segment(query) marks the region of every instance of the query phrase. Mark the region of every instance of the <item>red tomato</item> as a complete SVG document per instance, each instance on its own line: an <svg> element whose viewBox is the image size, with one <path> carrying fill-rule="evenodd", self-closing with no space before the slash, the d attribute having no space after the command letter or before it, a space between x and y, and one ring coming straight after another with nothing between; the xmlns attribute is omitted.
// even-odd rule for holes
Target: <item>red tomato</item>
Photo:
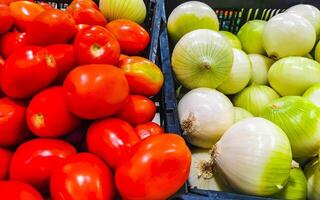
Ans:
<svg viewBox="0 0 320 200"><path fill-rule="evenodd" d="M54 57L56 61L56 65L58 69L58 75L55 82L62 83L67 75L76 65L75 54L73 45L65 44L56 44L54 45L48 46L47 48L50 54Z"/></svg>
<svg viewBox="0 0 320 200"><path fill-rule="evenodd" d="M103 14L98 10L94 8L90 7L89 8L81 7L79 8L74 8L72 13L71 14L73 17L76 23L77 24L81 24L96 25L105 26L107 23L107 21Z"/></svg>
<svg viewBox="0 0 320 200"><path fill-rule="evenodd" d="M103 65L84 65L77 67L70 72L66 78L63 85L68 105L71 111L78 116L87 119L93 119L110 116L116 113L124 104L129 93L129 86L124 74L119 68L109 65Z"/></svg>
<svg viewBox="0 0 320 200"><path fill-rule="evenodd" d="M39 15L31 22L26 31L30 44L39 45L47 45L61 43L66 43L72 39L76 33L75 22L71 15L64 11L56 9L47 10Z"/></svg>
<svg viewBox="0 0 320 200"><path fill-rule="evenodd" d="M164 132L163 128L156 123L152 122L148 122L144 124L140 124L135 127L135 130L138 135L141 138L139 139L144 139L152 135L156 135L164 133Z"/></svg>
<svg viewBox="0 0 320 200"><path fill-rule="evenodd" d="M90 27L90 25L86 24L77 24L76 26L76 30L77 34L82 30L88 27Z"/></svg>
<svg viewBox="0 0 320 200"><path fill-rule="evenodd" d="M156 108L155 103L146 97L145 96L137 95L130 95L126 103L122 108L120 111L117 116L122 119L125 120L131 124L134 125L145 123L151 121L154 117L156 112Z"/></svg>
<svg viewBox="0 0 320 200"><path fill-rule="evenodd" d="M11 159L13 153L9 150L4 148L0 148L0 180L2 180L7 179L7 178L9 174L9 167Z"/></svg>
<svg viewBox="0 0 320 200"><path fill-rule="evenodd" d="M146 49L150 41L150 38L148 33L143 27L136 23L130 20L124 19L120 19L112 21L111 22L107 24L106 28L115 35L120 45L121 49L122 52L129 55L136 55L140 53Z"/></svg>
<svg viewBox="0 0 320 200"><path fill-rule="evenodd" d="M63 163L64 160L70 156L76 153L76 149L70 144L61 140L53 139L37 138L24 143L18 147L13 156L11 161L10 170L10 180L15 180L24 182L29 184L38 189L44 190L48 189L49 185L49 180L53 170Z"/></svg>
<svg viewBox="0 0 320 200"><path fill-rule="evenodd" d="M31 186L27 184L22 182L15 181L9 180L11 181L0 181L0 189L1 199L6 200L43 200L43 199L40 193Z"/></svg>
<svg viewBox="0 0 320 200"><path fill-rule="evenodd" d="M11 2L20 1L22 0L0 0L0 4L4 4L9 5ZM35 0L26 0L29 1L33 2Z"/></svg>
<svg viewBox="0 0 320 200"><path fill-rule="evenodd" d="M175 134L162 134L151 136L137 144L129 157L118 165L115 176L116 186L122 197L127 200L134 199L134 200L157 199L166 199L178 191L188 178L191 161L191 153L184 141L183 138Z"/></svg>
<svg viewBox="0 0 320 200"><path fill-rule="evenodd" d="M71 156L65 161L63 165L58 168L53 172L50 182L51 195L53 200L110 200L114 198L115 192L112 174L109 168L96 156L92 154L86 153L79 153Z"/></svg>
<svg viewBox="0 0 320 200"><path fill-rule="evenodd" d="M98 10L99 9L97 5L94 1L90 0L73 0L71 4L67 7L66 11L70 13L74 13L72 12L76 9L83 8L93 8Z"/></svg>
<svg viewBox="0 0 320 200"><path fill-rule="evenodd" d="M12 146L16 145L24 140L27 134L27 126L25 117L26 107L21 103L13 100L6 97L7 98L1 98L0 101L0 117L1 115L0 122L0 146Z"/></svg>
<svg viewBox="0 0 320 200"><path fill-rule="evenodd" d="M114 118L105 119L98 121L94 122L89 128L87 134L87 144L89 151L99 156L114 170L118 164L123 157L130 152L131 148L140 141L139 137L135 132L132 126L126 122L122 120Z"/></svg>
<svg viewBox="0 0 320 200"><path fill-rule="evenodd" d="M130 57L124 54L120 54L119 63L118 64L119 66L122 65L123 60L127 59L128 58Z"/></svg>
<svg viewBox="0 0 320 200"><path fill-rule="evenodd" d="M12 15L8 6L4 4L0 4L0 34L7 32L10 30L14 22L14 19Z"/></svg>
<svg viewBox="0 0 320 200"><path fill-rule="evenodd" d="M45 10L49 10L54 8L52 7L51 4L43 2L39 2L38 4L42 6Z"/></svg>
<svg viewBox="0 0 320 200"><path fill-rule="evenodd" d="M4 58L0 55L0 72L3 66L4 68L5 62Z"/></svg>
<svg viewBox="0 0 320 200"><path fill-rule="evenodd" d="M56 65L55 60L52 55L51 56L46 48L34 46L27 46L16 51L9 56L5 63L5 65L2 70L2 80L1 84L3 92L10 97L17 98L28 98L32 96L36 93L48 86L56 77L58 72Z"/></svg>
<svg viewBox="0 0 320 200"><path fill-rule="evenodd" d="M104 28L100 26L91 26L79 32L76 37L74 41L75 51L77 56L77 60L79 64L108 64L117 65L120 57L120 47L118 42L114 36L110 32Z"/></svg>
<svg viewBox="0 0 320 200"><path fill-rule="evenodd" d="M23 32L27 30L27 28L32 21L40 14L46 10L40 5L32 2L26 1L15 1L17 2L10 3L10 9L11 13L15 20L14 23L15 26L18 30Z"/></svg>
<svg viewBox="0 0 320 200"><path fill-rule="evenodd" d="M27 45L27 40L26 35L25 33L15 32L7 32L0 40L0 50L3 56L6 58L16 50Z"/></svg>
<svg viewBox="0 0 320 200"><path fill-rule="evenodd" d="M27 122L30 129L34 134L40 137L59 137L67 134L76 129L81 123L81 119L72 114L69 110L66 101L64 97L64 92L62 86L55 86L46 89L42 91L32 98L27 109Z"/></svg>

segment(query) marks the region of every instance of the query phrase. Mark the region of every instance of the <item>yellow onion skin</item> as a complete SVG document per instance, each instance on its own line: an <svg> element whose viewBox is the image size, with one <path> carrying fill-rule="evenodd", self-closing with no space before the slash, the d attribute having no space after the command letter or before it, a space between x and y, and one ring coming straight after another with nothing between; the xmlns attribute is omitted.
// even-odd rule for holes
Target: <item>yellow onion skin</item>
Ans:
<svg viewBox="0 0 320 200"><path fill-rule="evenodd" d="M308 195L307 193L308 200L320 200L320 175L319 162L318 158L314 158L313 160L308 163L305 167L304 172L307 179L307 184Z"/></svg>
<svg viewBox="0 0 320 200"><path fill-rule="evenodd" d="M232 33L227 31L219 31L220 34L228 40L233 48L236 48L242 50L242 46L240 41L238 37Z"/></svg>
<svg viewBox="0 0 320 200"><path fill-rule="evenodd" d="M251 113L244 109L239 107L234 107L235 119L235 121L234 119L235 123L244 119L245 119L249 118L254 117Z"/></svg>
<svg viewBox="0 0 320 200"><path fill-rule="evenodd" d="M306 91L303 95L303 97L310 99L313 103L319 107L320 107L320 83L316 84L311 87L307 90Z"/></svg>
<svg viewBox="0 0 320 200"><path fill-rule="evenodd" d="M250 54L248 55L251 63L252 69L252 75L250 80L250 84L264 85L268 85L268 72L270 68L274 62L275 61L263 55L257 54Z"/></svg>

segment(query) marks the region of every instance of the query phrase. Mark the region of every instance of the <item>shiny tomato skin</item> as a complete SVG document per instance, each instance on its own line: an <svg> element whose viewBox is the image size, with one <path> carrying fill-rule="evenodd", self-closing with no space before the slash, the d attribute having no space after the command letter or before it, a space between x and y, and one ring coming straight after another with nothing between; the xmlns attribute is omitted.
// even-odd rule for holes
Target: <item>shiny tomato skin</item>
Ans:
<svg viewBox="0 0 320 200"><path fill-rule="evenodd" d="M14 19L12 15L8 6L4 4L0 4L0 34L2 34L8 32L11 28L14 22Z"/></svg>
<svg viewBox="0 0 320 200"><path fill-rule="evenodd" d="M94 25L105 26L107 23L107 21L103 14L98 10L94 8L90 7L91 8L80 8L74 9L72 15L77 25L78 24L83 24Z"/></svg>
<svg viewBox="0 0 320 200"><path fill-rule="evenodd" d="M18 98L28 98L32 96L49 85L56 78L58 71L56 65L55 60L52 55L50 55L47 49L42 47L34 46L26 46L15 51L8 57L2 70L2 80L1 84L3 92L9 97Z"/></svg>
<svg viewBox="0 0 320 200"><path fill-rule="evenodd" d="M117 65L120 57L120 46L118 42L114 36L108 30L103 27L99 26L91 26L79 32L76 37L74 41L75 51L77 56L77 60L79 64L106 64Z"/></svg>
<svg viewBox="0 0 320 200"><path fill-rule="evenodd" d="M6 200L43 200L43 198L39 192L31 186L25 183L17 181L10 180L8 181L0 181L0 189L1 199Z"/></svg>
<svg viewBox="0 0 320 200"><path fill-rule="evenodd" d="M59 167L53 172L50 182L50 188L51 192L52 200L110 200L114 199L115 191L112 174L109 168L96 156L92 154L88 153L80 153L71 156Z"/></svg>
<svg viewBox="0 0 320 200"><path fill-rule="evenodd" d="M39 2L38 4L40 5L46 10L54 9L51 5L51 4L43 2Z"/></svg>
<svg viewBox="0 0 320 200"><path fill-rule="evenodd" d="M132 147L140 141L138 136L131 125L124 121L116 118L106 118L108 119L103 119L95 122L90 126L87 132L87 142L88 150L92 153L96 154L101 158L114 170L123 157L125 157L130 151Z"/></svg>
<svg viewBox="0 0 320 200"><path fill-rule="evenodd" d="M76 27L76 35L82 30L88 27L90 27L90 25L86 24L77 24Z"/></svg>
<svg viewBox="0 0 320 200"><path fill-rule="evenodd" d="M15 1L17 2L10 3L10 9L11 13L15 20L14 21L14 25L19 31L24 32L28 29L27 28L34 19L40 14L46 10L40 5L36 3L28 1Z"/></svg>
<svg viewBox="0 0 320 200"><path fill-rule="evenodd" d="M147 47L150 41L150 38L148 33L143 27L136 23L130 20L124 19L117 19L119 20L114 20L108 23L106 27L109 31L113 33L119 42L121 48L121 52L122 52L129 55L137 55L144 51Z"/></svg>
<svg viewBox="0 0 320 200"><path fill-rule="evenodd" d="M0 51L5 58L6 58L16 50L22 47L27 46L27 38L25 33L17 32L7 32L0 40Z"/></svg>
<svg viewBox="0 0 320 200"><path fill-rule="evenodd" d="M18 1L23 1L21 0L0 0L0 3L3 4L10 5L10 3ZM26 0L29 1L34 2L34 0Z"/></svg>
<svg viewBox="0 0 320 200"><path fill-rule="evenodd" d="M123 60L125 60L130 57L124 54L120 54L120 56L118 66L124 65L122 64Z"/></svg>
<svg viewBox="0 0 320 200"><path fill-rule="evenodd" d="M70 144L64 141L56 139L38 138L27 141L19 146L15 152L12 158L10 168L10 180L14 180L23 182L27 183L36 188L40 190L47 190L49 186L50 177L54 169L63 163L65 159L72 155L76 153L76 149Z"/></svg>
<svg viewBox="0 0 320 200"><path fill-rule="evenodd" d="M188 178L190 169L191 159L191 153L183 138L175 134L161 134L149 137L137 144L129 157L118 165L115 175L116 186L123 199L129 200L162 199L166 199L178 191Z"/></svg>
<svg viewBox="0 0 320 200"><path fill-rule="evenodd" d="M64 82L63 86L69 108L73 113L82 118L87 119L95 119L110 116L120 110L129 94L129 86L124 74L120 69L114 66L101 64L99 65L84 65L76 67L69 73Z"/></svg>
<svg viewBox="0 0 320 200"><path fill-rule="evenodd" d="M66 8L67 9L65 10L71 14L75 9L84 8L93 8L99 10L98 6L97 5L94 1L90 0L73 0L70 5Z"/></svg>
<svg viewBox="0 0 320 200"><path fill-rule="evenodd" d="M28 37L28 41L30 44L37 45L47 46L47 45L63 43L67 43L72 40L75 35L76 31L75 22L71 15L67 12L56 9L51 9L45 11L37 16L29 25L26 32Z"/></svg>
<svg viewBox="0 0 320 200"><path fill-rule="evenodd" d="M81 119L72 114L68 107L64 96L64 92L62 86L53 86L42 91L33 97L28 106L26 116L29 129L36 135L39 137L59 137L67 134L76 129L81 123Z"/></svg>
<svg viewBox="0 0 320 200"><path fill-rule="evenodd" d="M8 177L9 173L9 169L11 158L13 154L10 150L3 148L0 147L0 180L6 180Z"/></svg>
<svg viewBox="0 0 320 200"><path fill-rule="evenodd" d="M135 130L137 134L142 140L145 139L150 136L153 135L163 134L164 133L164 129L156 123L154 122L148 122L144 124L140 124L135 127Z"/></svg>
<svg viewBox="0 0 320 200"><path fill-rule="evenodd" d="M63 83L64 80L67 75L77 64L76 62L74 49L73 45L67 44L54 44L56 45L51 45L47 47L47 49L51 55L55 58L56 64L58 70L58 74L56 80L57 83Z"/></svg>
<svg viewBox="0 0 320 200"><path fill-rule="evenodd" d="M24 105L20 102L5 97L0 99L0 114L1 118L0 119L0 146L11 147L9 146L14 146L18 144L24 140L27 135L27 127L25 115L26 111L26 106Z"/></svg>
<svg viewBox="0 0 320 200"><path fill-rule="evenodd" d="M138 95L129 95L128 99L125 104L117 115L119 118L124 120L135 126L135 125L145 123L151 121L154 117L156 112L156 108L155 103L151 100L144 96Z"/></svg>
<svg viewBox="0 0 320 200"><path fill-rule="evenodd" d="M5 60L1 55L0 53L0 75L1 73L2 66L3 68L5 64ZM1 74L0 76L1 78Z"/></svg>

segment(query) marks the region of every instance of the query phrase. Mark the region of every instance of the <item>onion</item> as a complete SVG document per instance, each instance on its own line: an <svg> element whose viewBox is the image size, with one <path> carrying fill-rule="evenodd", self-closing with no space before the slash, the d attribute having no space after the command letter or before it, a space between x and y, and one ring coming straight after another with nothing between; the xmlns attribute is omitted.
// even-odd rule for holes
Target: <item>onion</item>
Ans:
<svg viewBox="0 0 320 200"><path fill-rule="evenodd" d="M171 39L176 42L185 34L194 30L201 29L209 29L217 31L219 30L219 22L217 16L210 6L204 3L196 1L190 1L181 4L172 11L168 19L168 31Z"/></svg>
<svg viewBox="0 0 320 200"><path fill-rule="evenodd" d="M177 78L184 87L191 89L201 87L215 88L228 78L232 67L233 57L232 48L228 41L217 32L215 31L204 29L200 29L188 33L179 40L174 49L172 55L172 66Z"/></svg>
<svg viewBox="0 0 320 200"><path fill-rule="evenodd" d="M251 62L252 70L252 74L250 82L251 84L266 85L268 84L268 71L271 66L274 62L275 61L265 56L258 54L250 54L248 55Z"/></svg>
<svg viewBox="0 0 320 200"><path fill-rule="evenodd" d="M291 57L283 58L273 64L270 69L268 73L268 79L270 84L274 90L278 92L282 96L299 96L303 94L308 88L317 83L320 83L320 64L313 60L303 57L299 57L293 56Z"/></svg>
<svg viewBox="0 0 320 200"><path fill-rule="evenodd" d="M290 144L286 134L277 126L265 119L256 117L243 120L235 124L225 132L221 139L217 143L213 155L213 157L220 173L233 188L238 191L246 194L263 196L272 195L280 191L286 184L290 173L292 158Z"/></svg>
<svg viewBox="0 0 320 200"><path fill-rule="evenodd" d="M311 5L303 4L298 4L300 5L296 5L289 8L286 12L288 12L296 14L304 18L310 22L313 25L317 35L319 35L320 31L320 13L319 9Z"/></svg>
<svg viewBox="0 0 320 200"><path fill-rule="evenodd" d="M262 40L262 36L265 25L266 25L266 21L262 20L251 20L253 21L249 21L242 26L239 31L237 35L239 38L241 42L244 51L249 54L253 53L260 54L266 54L266 53L263 47Z"/></svg>
<svg viewBox="0 0 320 200"><path fill-rule="evenodd" d="M234 121L237 122L242 120L245 119L253 117L253 115L251 113L244 109L239 107L234 107L234 111L235 117Z"/></svg>
<svg viewBox="0 0 320 200"><path fill-rule="evenodd" d="M233 106L229 99L224 95L216 90L207 88L199 88L190 91L181 99L178 105L178 111L180 119L181 126L183 130L190 138L190 143L196 146L204 148L211 148L213 144L217 142L225 131L233 124L234 120L234 115Z"/></svg>
<svg viewBox="0 0 320 200"><path fill-rule="evenodd" d="M320 41L319 41L316 46L314 56L316 61L320 62Z"/></svg>
<svg viewBox="0 0 320 200"><path fill-rule="evenodd" d="M220 34L228 40L233 48L236 48L241 50L242 48L241 42L240 41L238 37L232 33L227 31L219 31Z"/></svg>
<svg viewBox="0 0 320 200"><path fill-rule="evenodd" d="M305 97L309 99L316 105L319 107L320 107L320 83L314 85L308 89L306 91L303 95L303 97Z"/></svg>
<svg viewBox="0 0 320 200"><path fill-rule="evenodd" d="M319 162L318 158L315 158L307 164L304 170L307 179L308 189L308 195L307 195L309 200L319 200L320 198L320 175Z"/></svg>
<svg viewBox="0 0 320 200"><path fill-rule="evenodd" d="M263 32L263 45L268 55L272 58L277 59L289 56L303 56L310 52L315 44L316 38L316 33L314 28L311 23L302 17L292 13L280 13L269 20L266 25Z"/></svg>
<svg viewBox="0 0 320 200"><path fill-rule="evenodd" d="M303 97L293 96L289 96L278 99L271 102L262 113L262 117L266 118L279 126L287 135L290 141L294 158L295 157L309 157L313 156L317 154L320 147L320 109L309 100Z"/></svg>
<svg viewBox="0 0 320 200"><path fill-rule="evenodd" d="M225 94L233 94L237 93L246 87L251 77L251 64L248 56L246 53L239 49L233 48L233 63L232 67L231 72L228 77L223 83L218 86L217 90Z"/></svg>
<svg viewBox="0 0 320 200"><path fill-rule="evenodd" d="M122 19L129 19L136 22L140 24L144 22L146 15L146 7L143 0L100 0L99 5L99 7L104 16L109 20Z"/></svg>
<svg viewBox="0 0 320 200"><path fill-rule="evenodd" d="M251 113L255 116L260 116L261 113L266 106L273 100L279 98L279 95L271 88L267 86L261 85L253 85L246 88L238 94L237 94L233 100L234 105L245 109Z"/></svg>
<svg viewBox="0 0 320 200"><path fill-rule="evenodd" d="M219 191L228 191L228 189L223 181L217 173L215 173L214 165L212 165L210 153L209 155L209 149L204 149L196 148L192 149L192 160L189 178L188 180L190 185L192 189L212 190Z"/></svg>

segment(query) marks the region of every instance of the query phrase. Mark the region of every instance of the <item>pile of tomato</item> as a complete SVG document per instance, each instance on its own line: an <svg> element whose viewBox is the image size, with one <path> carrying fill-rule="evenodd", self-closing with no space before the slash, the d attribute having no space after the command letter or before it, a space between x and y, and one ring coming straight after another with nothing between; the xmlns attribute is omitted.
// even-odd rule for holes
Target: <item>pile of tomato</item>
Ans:
<svg viewBox="0 0 320 200"><path fill-rule="evenodd" d="M48 198L55 200L104 200L120 198L125 199L146 200L165 199L176 193L188 178L191 159L191 154L183 139L175 134L164 134L164 129L152 121L156 113L155 103L150 98L160 92L163 82L163 75L160 69L151 61L141 56L148 46L150 40L149 33L140 25L127 19L107 20L92 0L74 0L64 11L53 8L48 4L29 1L18 1L6 0L0 2L0 84L1 88L0 109L0 199L5 200L38 200Z"/></svg>

